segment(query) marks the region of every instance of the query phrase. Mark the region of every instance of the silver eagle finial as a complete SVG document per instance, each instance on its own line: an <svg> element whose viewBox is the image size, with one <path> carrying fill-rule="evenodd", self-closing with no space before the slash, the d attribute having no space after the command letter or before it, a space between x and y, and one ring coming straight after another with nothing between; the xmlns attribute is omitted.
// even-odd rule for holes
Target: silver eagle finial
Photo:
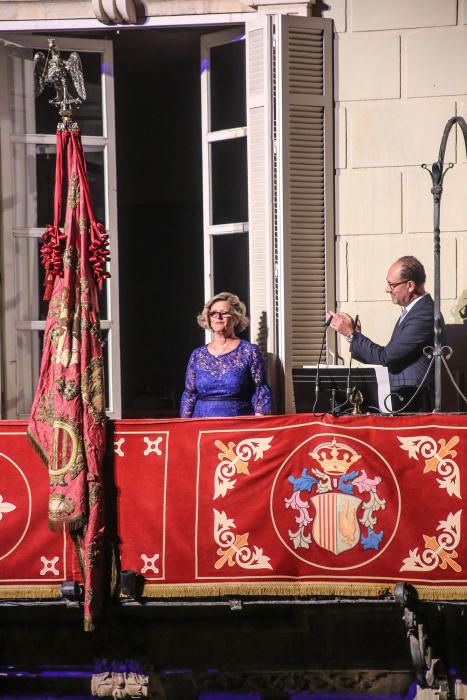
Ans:
<svg viewBox="0 0 467 700"><path fill-rule="evenodd" d="M54 38L48 40L49 49L46 57L40 50L34 56L34 91L35 97L39 96L47 85L56 89L56 96L48 102L58 107L60 115L64 121L71 119L73 106L77 106L87 99L80 56L76 52L72 52L67 60L62 59ZM73 87L76 94L73 94Z"/></svg>

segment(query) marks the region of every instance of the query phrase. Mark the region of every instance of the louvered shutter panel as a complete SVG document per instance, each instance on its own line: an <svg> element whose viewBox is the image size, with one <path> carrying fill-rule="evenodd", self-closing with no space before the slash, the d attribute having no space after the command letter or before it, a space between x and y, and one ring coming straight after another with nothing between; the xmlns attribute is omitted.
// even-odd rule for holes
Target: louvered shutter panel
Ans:
<svg viewBox="0 0 467 700"><path fill-rule="evenodd" d="M264 354L274 351L272 329L274 328L273 309L272 194L272 169L271 165L272 151L271 124L271 52L272 20L271 16L254 16L246 22L246 68L248 152L249 241L250 297L251 341L259 344Z"/></svg>
<svg viewBox="0 0 467 700"><path fill-rule="evenodd" d="M291 368L317 363L323 338L323 325L326 308L334 308L334 264L333 139L332 22L328 20L287 16L279 16L278 21L278 46L277 61L280 84L278 112L280 141L280 156L279 163L282 192L281 222L283 253L283 317L282 322L283 344L283 360L285 372L285 411L294 411Z"/></svg>

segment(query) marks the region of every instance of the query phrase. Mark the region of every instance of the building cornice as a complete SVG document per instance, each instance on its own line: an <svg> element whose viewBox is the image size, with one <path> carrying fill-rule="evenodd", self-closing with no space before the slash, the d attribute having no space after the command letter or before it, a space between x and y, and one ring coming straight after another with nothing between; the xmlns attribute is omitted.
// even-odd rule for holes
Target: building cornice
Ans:
<svg viewBox="0 0 467 700"><path fill-rule="evenodd" d="M256 13L282 13L307 14L316 0L46 0L0 0L0 30L4 23L21 22L64 22L97 21L101 24L111 25L146 24L164 17L178 17L180 22L183 17L206 15L230 16L234 20L238 14L240 22L245 14Z"/></svg>

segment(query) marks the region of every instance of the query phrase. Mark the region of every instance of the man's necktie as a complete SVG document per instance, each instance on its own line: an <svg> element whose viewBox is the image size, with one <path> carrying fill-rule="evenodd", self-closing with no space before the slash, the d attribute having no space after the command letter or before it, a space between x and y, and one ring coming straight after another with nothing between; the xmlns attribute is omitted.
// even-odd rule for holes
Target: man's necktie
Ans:
<svg viewBox="0 0 467 700"><path fill-rule="evenodd" d="M399 321L399 325L404 320L408 312L406 308L405 307L402 311Z"/></svg>

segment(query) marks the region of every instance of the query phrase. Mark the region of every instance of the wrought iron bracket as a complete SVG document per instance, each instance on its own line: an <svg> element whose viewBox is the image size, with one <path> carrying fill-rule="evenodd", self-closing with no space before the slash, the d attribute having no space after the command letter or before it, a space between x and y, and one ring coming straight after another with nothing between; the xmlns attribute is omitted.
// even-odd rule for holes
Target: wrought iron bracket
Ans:
<svg viewBox="0 0 467 700"><path fill-rule="evenodd" d="M451 690L446 667L442 659L435 650L431 627L427 611L419 601L417 591L412 585L404 583L397 583L395 589L395 599L404 609L403 620L405 624L409 643L409 647L417 683L421 689L431 689L440 700L448 700L454 696Z"/></svg>
<svg viewBox="0 0 467 700"><path fill-rule="evenodd" d="M435 405L434 412L441 412L441 372L442 362L448 370L451 381L460 396L466 401L450 372L445 359L441 352L442 340L442 329L440 305L441 290L440 281L440 250L441 246L440 235L440 208L443 189L444 178L447 171L455 166L450 162L445 166L444 160L448 137L451 130L457 124L462 132L467 152L467 123L463 117L457 116L449 119L445 126L442 137L437 161L433 163L431 168L425 163L420 166L427 171L431 178L434 209L433 215L434 227L434 351Z"/></svg>
<svg viewBox="0 0 467 700"><path fill-rule="evenodd" d="M64 581L61 586L60 591L60 596L66 603L67 607L79 607L83 599L83 586L76 581L72 580L70 581Z"/></svg>

